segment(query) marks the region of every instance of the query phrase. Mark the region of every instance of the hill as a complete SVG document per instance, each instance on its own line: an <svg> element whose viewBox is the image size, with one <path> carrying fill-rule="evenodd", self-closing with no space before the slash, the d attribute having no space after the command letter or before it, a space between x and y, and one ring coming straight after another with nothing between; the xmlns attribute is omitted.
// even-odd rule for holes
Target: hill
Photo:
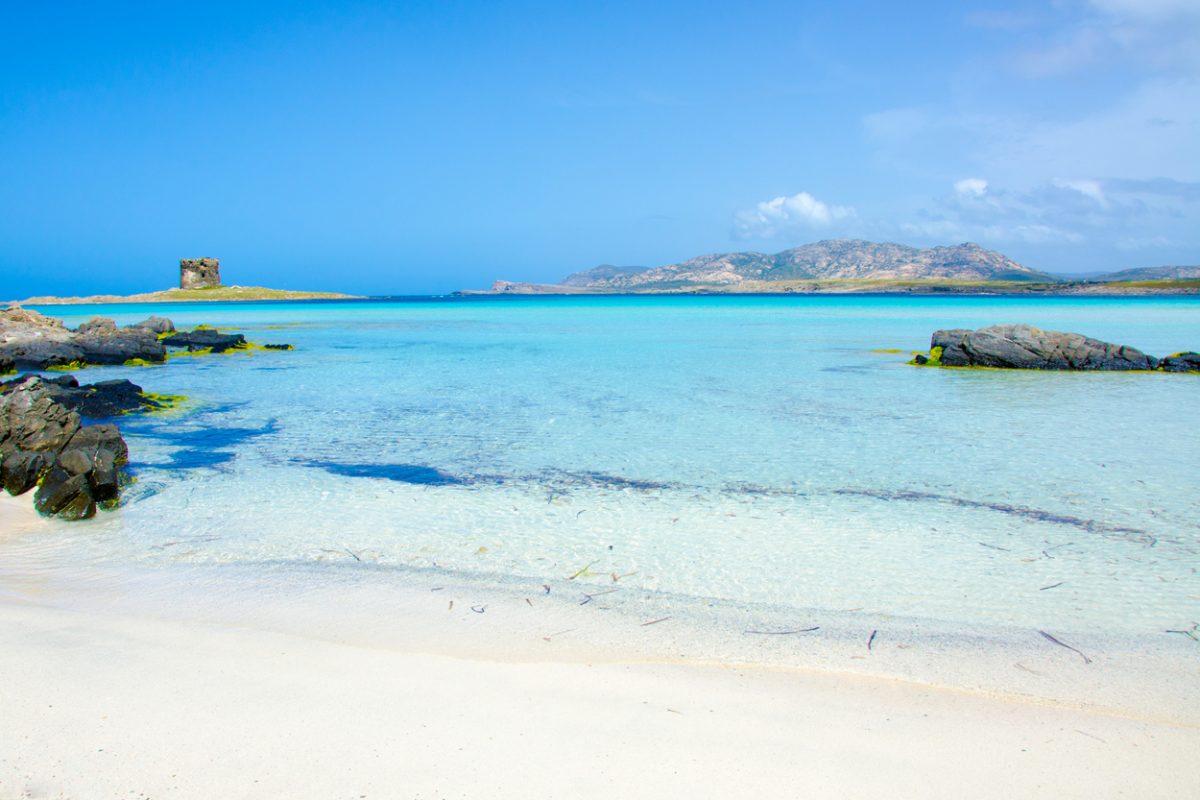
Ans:
<svg viewBox="0 0 1200 800"><path fill-rule="evenodd" d="M1056 282L1058 278L1028 268L999 253L972 243L921 249L893 243L878 243L859 240L825 240L773 254L746 252L705 255L675 264L652 268L603 266L570 275L562 281L562 286L600 291L623 291L666 290L695 286L729 287L746 282L765 283L804 280L922 280Z"/></svg>
<svg viewBox="0 0 1200 800"><path fill-rule="evenodd" d="M1157 280L1168 280L1175 281L1200 279L1200 266L1162 266L1160 267L1153 267L1129 269L1111 273L1105 273L1098 276L1094 280L1110 282Z"/></svg>

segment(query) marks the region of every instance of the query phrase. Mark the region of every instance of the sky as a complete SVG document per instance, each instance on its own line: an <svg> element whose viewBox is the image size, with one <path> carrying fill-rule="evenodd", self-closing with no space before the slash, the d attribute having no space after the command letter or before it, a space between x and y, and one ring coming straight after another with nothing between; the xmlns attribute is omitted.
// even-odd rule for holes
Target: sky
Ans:
<svg viewBox="0 0 1200 800"><path fill-rule="evenodd" d="M1062 0L1033 3L892 2L634 3L377 2L123 3L5 3L0 9L0 296L150 291L176 284L180 257L219 256L225 283L372 294L419 294L487 287L495 278L548 282L599 264L659 266L705 253L750 250L774 252L820 239L852 237L924 246L975 241L1037 269L1069 274L1200 261L1200 0Z"/></svg>

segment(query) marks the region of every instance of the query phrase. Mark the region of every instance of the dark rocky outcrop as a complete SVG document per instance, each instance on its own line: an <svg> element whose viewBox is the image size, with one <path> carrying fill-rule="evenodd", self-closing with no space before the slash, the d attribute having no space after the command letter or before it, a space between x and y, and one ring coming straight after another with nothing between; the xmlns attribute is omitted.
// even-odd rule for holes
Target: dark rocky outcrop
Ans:
<svg viewBox="0 0 1200 800"><path fill-rule="evenodd" d="M190 352L202 350L210 350L215 353L220 353L233 348L241 348L246 346L245 337L241 334L224 334L214 329L204 328L199 328L189 332L179 332L162 339L162 344L168 347L185 348Z"/></svg>
<svg viewBox="0 0 1200 800"><path fill-rule="evenodd" d="M84 323L75 331L70 331L58 320L16 306L0 311L0 359L11 361L16 368L34 370L58 366L83 365L113 365L136 359L151 362L162 362L165 358L165 350L154 333L142 328L118 328L111 319L97 318Z"/></svg>
<svg viewBox="0 0 1200 800"><path fill-rule="evenodd" d="M83 426L78 413L55 401L53 389L37 375L0 385L0 481L10 494L19 495L36 487L34 503L39 513L70 519L93 517L98 507L115 505L119 494L120 468L128 459L127 448L116 427L110 424Z"/></svg>
<svg viewBox="0 0 1200 800"><path fill-rule="evenodd" d="M1158 369L1167 372L1200 372L1200 353L1192 352L1182 352L1165 357L1159 361Z"/></svg>
<svg viewBox="0 0 1200 800"><path fill-rule="evenodd" d="M999 325L975 330L957 329L936 331L932 336L930 354L916 356L911 363L930 366L1007 368L1012 369L1124 371L1148 371L1157 369L1182 372L1200 370L1200 355L1193 360L1194 354L1177 354L1160 362L1155 357L1128 346L1113 344L1074 333L1041 330L1028 325Z"/></svg>
<svg viewBox="0 0 1200 800"><path fill-rule="evenodd" d="M0 393L15 390L19 385L32 380L39 380L53 401L84 417L95 418L111 418L132 412L158 410L169 405L145 394L141 386L124 379L102 381L82 386L72 374L49 377L27 375L20 378L0 383Z"/></svg>
<svg viewBox="0 0 1200 800"><path fill-rule="evenodd" d="M15 361L10 357L6 355L0 354L0 376L14 372L16 368Z"/></svg>

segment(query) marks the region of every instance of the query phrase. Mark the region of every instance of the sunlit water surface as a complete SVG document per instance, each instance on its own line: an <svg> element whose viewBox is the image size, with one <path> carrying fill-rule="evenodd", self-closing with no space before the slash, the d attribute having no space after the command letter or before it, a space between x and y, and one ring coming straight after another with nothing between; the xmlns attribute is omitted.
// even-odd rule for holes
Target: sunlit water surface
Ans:
<svg viewBox="0 0 1200 800"><path fill-rule="evenodd" d="M182 327L200 323L236 328L255 342L291 342L296 350L175 359L160 368L88 368L79 379L130 378L150 391L189 397L181 412L121 420L137 480L115 513L6 541L8 557L67 560L77 565L167 568L210 564L262 576L263 585L372 564L374 580L402 582L419 573L527 587L555 581L714 608L766 608L781 621L847 612L928 620L949 626L1113 632L1151 638L1200 620L1198 376L918 369L903 363L938 328L1025 322L1133 345L1156 355L1200 347L1200 302L1193 298L603 297L599 298L444 298L362 302L62 307L42 309L73 324L99 314L127 323L161 313Z"/></svg>

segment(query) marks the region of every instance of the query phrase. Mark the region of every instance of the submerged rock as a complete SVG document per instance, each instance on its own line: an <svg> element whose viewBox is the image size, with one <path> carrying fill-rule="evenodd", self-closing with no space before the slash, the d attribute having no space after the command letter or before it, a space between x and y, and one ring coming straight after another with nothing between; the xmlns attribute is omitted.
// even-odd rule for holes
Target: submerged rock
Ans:
<svg viewBox="0 0 1200 800"><path fill-rule="evenodd" d="M53 399L60 382L47 382L35 375L0 385L0 480L5 490L14 495L22 494L36 487L34 503L39 513L70 519L93 517L98 506L114 505L119 496L120 468L128 459L127 447L116 427L110 424L82 426L79 414Z"/></svg>
<svg viewBox="0 0 1200 800"><path fill-rule="evenodd" d="M930 355L914 358L913 363L932 366L979 367L1054 370L1154 370L1158 365L1157 359L1134 348L1101 341L1075 333L1042 330L1028 325L1000 325L974 330L958 329L937 331L932 335Z"/></svg>
<svg viewBox="0 0 1200 800"><path fill-rule="evenodd" d="M36 370L50 367L121 364L134 358L149 362L162 362L165 358L165 350L152 331L139 328L117 328L113 321L105 318L96 318L83 324L75 331L67 330L61 321L16 306L0 311L0 360L11 361L16 368Z"/></svg>

